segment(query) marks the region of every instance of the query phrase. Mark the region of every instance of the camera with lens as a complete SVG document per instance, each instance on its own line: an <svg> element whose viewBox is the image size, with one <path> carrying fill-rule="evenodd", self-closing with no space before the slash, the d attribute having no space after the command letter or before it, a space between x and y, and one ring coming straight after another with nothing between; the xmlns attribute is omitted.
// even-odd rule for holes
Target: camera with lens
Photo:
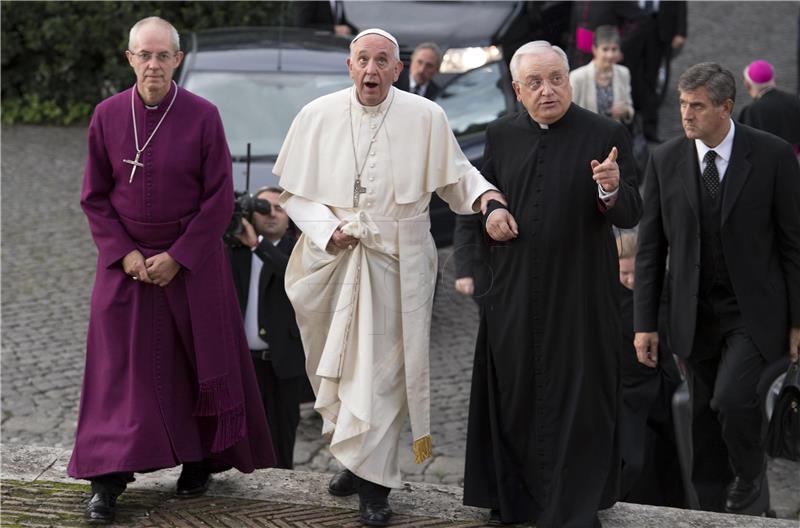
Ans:
<svg viewBox="0 0 800 528"><path fill-rule="evenodd" d="M237 236L243 233L244 229L242 219L247 219L248 222L252 223L252 214L256 212L267 215L271 213L271 206L270 201L254 197L247 192L235 191L234 210L231 220L223 236L223 240L227 245L232 246L242 245Z"/></svg>

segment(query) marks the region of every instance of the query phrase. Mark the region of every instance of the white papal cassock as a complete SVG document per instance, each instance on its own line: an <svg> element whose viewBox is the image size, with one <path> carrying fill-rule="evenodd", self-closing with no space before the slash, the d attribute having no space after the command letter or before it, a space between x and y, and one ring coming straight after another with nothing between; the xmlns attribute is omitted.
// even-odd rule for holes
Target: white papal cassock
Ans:
<svg viewBox="0 0 800 528"><path fill-rule="evenodd" d="M307 371L316 395L315 409L324 417L323 434L331 434L331 452L348 470L369 481L397 489L401 484L397 458L399 438L408 408L417 463L430 456L432 447L429 414L429 332L437 262L436 248L430 234L429 201L434 190L457 214L477 213L476 201L483 192L494 189L466 159L455 140L442 108L426 99L392 88L386 99L376 107L361 106L352 87L314 100L300 111L288 132L274 169L285 191L280 202L303 233L290 258L286 274L286 291L295 309L307 360ZM340 222L347 221L343 230L361 240L352 250L329 255L324 248ZM353 191L357 173L355 156L362 171L360 184L367 189L354 208Z"/></svg>

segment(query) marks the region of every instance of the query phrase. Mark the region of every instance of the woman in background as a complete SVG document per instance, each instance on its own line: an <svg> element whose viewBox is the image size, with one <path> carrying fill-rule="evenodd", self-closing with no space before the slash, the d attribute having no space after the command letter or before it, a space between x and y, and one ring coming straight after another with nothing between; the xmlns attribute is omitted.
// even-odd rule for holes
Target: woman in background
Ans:
<svg viewBox="0 0 800 528"><path fill-rule="evenodd" d="M570 72L570 80L573 92L573 102L586 109L628 124L632 123L634 112L631 94L630 73L627 67L617 64L621 59L619 30L614 26L604 25L596 28L592 47L593 61Z"/></svg>

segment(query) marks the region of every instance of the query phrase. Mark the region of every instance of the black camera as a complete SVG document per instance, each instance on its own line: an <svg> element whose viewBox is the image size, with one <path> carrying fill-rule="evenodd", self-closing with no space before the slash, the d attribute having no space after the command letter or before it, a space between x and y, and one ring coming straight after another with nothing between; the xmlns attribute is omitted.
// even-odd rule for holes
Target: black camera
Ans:
<svg viewBox="0 0 800 528"><path fill-rule="evenodd" d="M246 192L235 191L234 210L231 220L223 236L225 243L232 246L241 244L237 236L244 232L244 227L242 223L242 219L246 219L252 224L252 213L256 212L267 215L271 213L271 205L269 201L255 197Z"/></svg>

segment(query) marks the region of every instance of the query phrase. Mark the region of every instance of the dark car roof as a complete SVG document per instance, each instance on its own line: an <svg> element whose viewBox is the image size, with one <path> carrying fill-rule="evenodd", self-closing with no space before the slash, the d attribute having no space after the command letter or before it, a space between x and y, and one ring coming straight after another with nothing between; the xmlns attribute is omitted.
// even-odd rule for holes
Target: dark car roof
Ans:
<svg viewBox="0 0 800 528"><path fill-rule="evenodd" d="M344 1L345 15L349 22L360 30L378 27L390 32L398 41L402 51L408 52L423 41L435 41L445 50L452 47L485 46L495 43L498 36L503 34L520 7L520 2L500 1L477 2L473 1L429 1L411 2L389 1L351 1Z"/></svg>
<svg viewBox="0 0 800 528"><path fill-rule="evenodd" d="M340 73L346 70L345 60L349 53L349 39L334 36L329 33L297 28L255 27L227 28L195 32L190 36L185 70L292 72ZM237 53L229 52L237 49Z"/></svg>

